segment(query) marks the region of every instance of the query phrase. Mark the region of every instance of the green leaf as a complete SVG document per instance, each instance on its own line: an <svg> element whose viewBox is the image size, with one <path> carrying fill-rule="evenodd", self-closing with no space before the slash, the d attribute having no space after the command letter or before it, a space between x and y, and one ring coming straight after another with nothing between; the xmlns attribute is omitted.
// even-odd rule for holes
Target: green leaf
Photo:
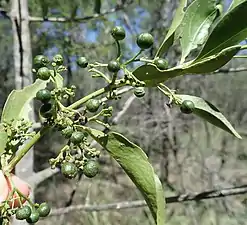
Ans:
<svg viewBox="0 0 247 225"><path fill-rule="evenodd" d="M2 124L0 124L0 157L1 155L4 151L7 141L7 133L5 132Z"/></svg>
<svg viewBox="0 0 247 225"><path fill-rule="evenodd" d="M198 59L187 66L184 67L185 72L195 74L208 73L212 72L222 67L223 66L233 58L241 48L241 46L240 45L236 45L225 49L218 53L218 54L204 58L198 61Z"/></svg>
<svg viewBox="0 0 247 225"><path fill-rule="evenodd" d="M228 10L229 12L231 10L238 5L246 1L247 0L233 0Z"/></svg>
<svg viewBox="0 0 247 225"><path fill-rule="evenodd" d="M181 24L179 28L176 32L178 32L180 37L180 41L182 49L181 63L183 63L190 52L198 47L198 45L202 45L205 41L209 33L209 29L216 18L218 13L216 7L216 0L196 0L191 3L186 11L185 15Z"/></svg>
<svg viewBox="0 0 247 225"><path fill-rule="evenodd" d="M220 68L232 59L235 54L241 49L241 45L236 45L223 50L219 53L215 55L199 60L191 61L173 68L166 70L159 70L156 66L151 64L139 66L134 72L133 70L133 75L140 80L145 82L147 86L155 86L159 83L167 81L169 79L186 74L197 74L210 73Z"/></svg>
<svg viewBox="0 0 247 225"><path fill-rule="evenodd" d="M154 172L153 168L149 162L147 156L140 147L134 144L120 134L113 132L108 133L108 135L104 135L94 131L90 133L93 138L108 151L113 158L117 161L134 183L143 195L146 202L150 209L155 221L157 225L164 225L165 221L165 203L164 194L163 190L162 185L158 177Z"/></svg>
<svg viewBox="0 0 247 225"><path fill-rule="evenodd" d="M189 100L193 102L195 106L195 111L194 109L193 113L204 119L210 123L228 132L236 137L240 139L242 139L241 137L233 127L230 123L224 116L214 105L207 101L202 98L194 96L188 95L176 95L177 98L178 96L181 100L181 103L186 100Z"/></svg>
<svg viewBox="0 0 247 225"><path fill-rule="evenodd" d="M247 20L245 19L247 10L247 1L244 1L235 7L224 16L222 18L217 24L212 31L207 40L202 50L197 58L198 59L200 59L205 58L209 56L214 55L227 48L231 46L239 44L242 41L247 37Z"/></svg>
<svg viewBox="0 0 247 225"><path fill-rule="evenodd" d="M38 79L31 85L27 86L21 90L13 90L9 95L5 103L2 114L1 121L2 122L10 122L13 118L13 120L22 119L20 118L28 119L28 114L30 110L30 106L29 104L31 101L35 96L37 91L41 89L45 88L48 81L43 81Z"/></svg>
<svg viewBox="0 0 247 225"><path fill-rule="evenodd" d="M62 88L63 86L63 77L58 73L56 73L56 76L54 76L55 81L57 88Z"/></svg>
<svg viewBox="0 0 247 225"><path fill-rule="evenodd" d="M152 64L147 64L149 65L143 65L135 69L136 70L132 72L134 76L140 80L145 82L146 84L146 86L156 86L158 83L167 81L170 78L178 76L184 74L185 72L181 66L176 67L166 70L159 70L156 66Z"/></svg>
<svg viewBox="0 0 247 225"><path fill-rule="evenodd" d="M175 34L175 32L178 27L182 21L185 13L184 14L184 9L187 5L187 0L180 0L179 6L178 7L176 11L176 13L173 19L172 23L166 36L164 40L160 46L157 52L155 57L160 57L167 51L169 47L173 45Z"/></svg>

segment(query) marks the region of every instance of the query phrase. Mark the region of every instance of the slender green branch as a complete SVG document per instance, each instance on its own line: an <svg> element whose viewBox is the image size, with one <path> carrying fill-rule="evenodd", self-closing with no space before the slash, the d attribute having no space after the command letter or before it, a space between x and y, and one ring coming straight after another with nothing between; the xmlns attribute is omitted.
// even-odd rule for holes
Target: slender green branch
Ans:
<svg viewBox="0 0 247 225"><path fill-rule="evenodd" d="M143 52L143 49L141 49L135 56L131 58L123 64L126 65L130 64L128 63L134 62L137 57Z"/></svg>
<svg viewBox="0 0 247 225"><path fill-rule="evenodd" d="M49 128L50 127L43 127L40 131L36 133L33 137L22 149L18 151L16 155L5 168L3 168L4 173L9 173L13 170L16 165L27 153L32 147L43 135Z"/></svg>
<svg viewBox="0 0 247 225"><path fill-rule="evenodd" d="M139 58L132 61L134 62L140 62L153 63L153 60L142 57L143 58Z"/></svg>
<svg viewBox="0 0 247 225"><path fill-rule="evenodd" d="M110 79L103 73L98 70L94 68L93 68L88 71L90 72L95 72L96 73L98 77L102 77L104 79L109 83L111 83Z"/></svg>
<svg viewBox="0 0 247 225"><path fill-rule="evenodd" d="M73 109L77 108L81 105L88 101L90 99L94 98L110 91L112 87L113 88L117 88L127 85L124 83L120 83L118 81L116 85L107 86L96 91L80 99L69 106L68 105L67 109Z"/></svg>
<svg viewBox="0 0 247 225"><path fill-rule="evenodd" d="M77 108L82 104L88 101L89 99L94 98L100 95L105 93L106 91L107 93L107 87L103 87L105 88L102 88L82 98L75 102L66 108L70 109L74 109Z"/></svg>
<svg viewBox="0 0 247 225"><path fill-rule="evenodd" d="M247 58L247 55L237 55L232 58Z"/></svg>
<svg viewBox="0 0 247 225"><path fill-rule="evenodd" d="M121 57L121 49L119 41L116 40L117 50L117 60L119 61Z"/></svg>
<svg viewBox="0 0 247 225"><path fill-rule="evenodd" d="M241 45L241 50L247 49L247 45L243 45L242 47Z"/></svg>

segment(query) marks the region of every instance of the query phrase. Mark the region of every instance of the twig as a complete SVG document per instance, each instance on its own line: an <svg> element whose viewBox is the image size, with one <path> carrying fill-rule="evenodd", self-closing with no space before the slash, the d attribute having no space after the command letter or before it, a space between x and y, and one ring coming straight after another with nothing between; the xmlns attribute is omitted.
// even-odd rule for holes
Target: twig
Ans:
<svg viewBox="0 0 247 225"><path fill-rule="evenodd" d="M188 194L184 194L176 196L168 197L166 198L166 202L167 204L172 203L184 202L189 201L197 201L205 199L210 199L229 196L236 195L244 194L247 193L247 185L243 185L243 186L228 188L223 189L219 190L214 190L197 193ZM68 213L74 211L80 210L81 211L98 211L117 210L131 208L136 208L143 207L147 206L146 202L142 200L137 200L135 201L128 201L115 203L96 205L76 205L65 208L63 208L53 209L50 215L50 216L54 216Z"/></svg>
<svg viewBox="0 0 247 225"><path fill-rule="evenodd" d="M217 71L213 72L213 74L220 73L229 73L238 72L242 72L247 71L247 68L245 67L238 67L240 68L235 68L223 69L215 70Z"/></svg>
<svg viewBox="0 0 247 225"><path fill-rule="evenodd" d="M97 13L92 15L79 18L75 18L57 17L47 17L49 18L36 17L30 16L29 19L30 22L42 22L46 21L53 22L61 22L59 23L73 22L78 23L94 19L97 19L102 17L106 15L114 13L123 9L130 5L135 1L132 0L122 5L117 5L116 7L102 13L98 14Z"/></svg>
<svg viewBox="0 0 247 225"><path fill-rule="evenodd" d="M27 181L29 184L34 186L35 187L45 180L52 176L60 171L58 168L52 169L49 167L39 172L35 173L30 177L27 180Z"/></svg>

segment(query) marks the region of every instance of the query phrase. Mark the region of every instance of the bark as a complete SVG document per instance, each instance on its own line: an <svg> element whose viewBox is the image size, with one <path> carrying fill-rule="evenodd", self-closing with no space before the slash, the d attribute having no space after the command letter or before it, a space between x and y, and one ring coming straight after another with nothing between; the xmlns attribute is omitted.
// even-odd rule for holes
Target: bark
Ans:
<svg viewBox="0 0 247 225"><path fill-rule="evenodd" d="M13 50L15 74L15 89L21 89L24 87L33 83L32 71L32 58L30 34L29 25L28 4L28 0L12 0L11 12L10 14L12 23L13 41L14 41ZM31 149L27 155L19 162L15 169L16 175L24 179L24 180L29 177L33 174L33 149ZM33 103L31 103L31 109L29 116L29 120L34 122L34 110ZM24 224L26 223L15 220L13 222L14 225L20 224Z"/></svg>

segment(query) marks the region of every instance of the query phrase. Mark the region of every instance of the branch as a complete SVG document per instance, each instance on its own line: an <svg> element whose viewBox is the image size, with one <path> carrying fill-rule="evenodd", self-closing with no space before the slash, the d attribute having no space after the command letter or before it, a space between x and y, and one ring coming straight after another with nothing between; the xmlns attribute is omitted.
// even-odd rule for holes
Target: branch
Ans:
<svg viewBox="0 0 247 225"><path fill-rule="evenodd" d="M245 67L238 67L240 68L235 68L223 69L215 70L217 71L213 72L213 74L220 73L229 73L238 72L242 72L247 71L247 68Z"/></svg>
<svg viewBox="0 0 247 225"><path fill-rule="evenodd" d="M135 1L132 0L122 5L117 5L116 7L102 13L98 14L97 13L90 16L86 16L81 18L75 18L57 17L50 17L46 18L40 17L36 17L30 16L29 19L30 22L45 22L43 21L56 22L64 23L69 22L74 22L78 23L93 19L97 19L109 14L111 14L121 10L124 9L130 5Z"/></svg>
<svg viewBox="0 0 247 225"><path fill-rule="evenodd" d="M58 168L52 169L49 167L39 172L35 173L30 177L27 179L27 183L28 183L34 187L36 187L38 184L52 176L60 171Z"/></svg>
<svg viewBox="0 0 247 225"><path fill-rule="evenodd" d="M242 186L230 188L227 188L219 190L214 190L197 193L188 194L184 194L176 196L168 197L166 198L166 202L167 204L172 203L184 202L189 201L197 201L205 199L210 199L229 196L236 195L244 194L247 193L247 184ZM76 205L65 208L60 208L52 210L50 216L54 216L68 213L74 211L80 210L81 211L90 211L88 212L96 211L117 210L131 208L136 208L143 207L147 206L146 202L142 200L137 200L135 201L127 201L123 202L106 204L96 205Z"/></svg>

